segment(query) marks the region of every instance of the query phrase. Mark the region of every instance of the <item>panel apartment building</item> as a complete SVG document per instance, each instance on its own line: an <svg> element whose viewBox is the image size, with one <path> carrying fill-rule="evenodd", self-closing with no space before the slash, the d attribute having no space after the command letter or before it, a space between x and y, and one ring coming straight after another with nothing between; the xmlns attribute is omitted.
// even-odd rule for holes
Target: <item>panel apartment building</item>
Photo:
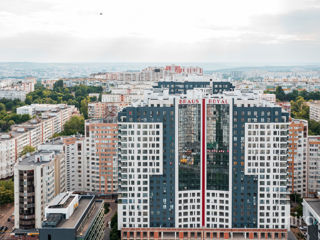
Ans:
<svg viewBox="0 0 320 240"><path fill-rule="evenodd" d="M118 125L115 120L87 120L85 123L85 136L81 135L77 136L70 136L53 139L39 146L40 150L46 149L49 150L59 150L64 151L65 155L66 169L66 191L88 192L111 195L117 193L118 183L117 155L118 151L117 147L118 137Z"/></svg>
<svg viewBox="0 0 320 240"><path fill-rule="evenodd" d="M23 150L24 147L29 145L36 147L50 139L55 133L61 132L66 121L70 119L73 114L77 113L77 109L73 106L62 104L55 105L53 104L36 104L34 105L30 105L27 112L29 115L29 112L37 114L39 116L21 124L12 126L11 131L6 133L0 133L0 179L9 177L13 175L13 167L18 158ZM19 113L21 112L17 109ZM26 113L24 112L20 114Z"/></svg>
<svg viewBox="0 0 320 240"><path fill-rule="evenodd" d="M320 190L320 177L319 173L320 169L320 136L308 136L308 121L301 119L292 119L289 126L288 149L288 175L289 179L288 186L288 190L292 193L296 193L304 197L315 197Z"/></svg>
<svg viewBox="0 0 320 240"><path fill-rule="evenodd" d="M239 236L246 237L270 237L285 238L290 225L289 220L290 209L287 188L287 144L289 115L279 107L260 99L258 94L250 93L232 92L216 95L206 94L202 91L188 91L187 95L155 95L143 104L125 108L118 116L119 124L119 187L118 225L122 232L123 239L138 238L145 236L160 238L180 238L193 236L226 238Z"/></svg>
<svg viewBox="0 0 320 240"><path fill-rule="evenodd" d="M288 151L288 165L289 187L289 191L292 193L297 193L303 196L307 196L308 186L308 176L307 178L308 167L308 121L299 119L292 119L289 126Z"/></svg>
<svg viewBox="0 0 320 240"><path fill-rule="evenodd" d="M95 120L87 120L85 123L85 146L87 167L85 175L86 175L85 189L90 192L95 192L103 194L115 194L118 188L118 169L117 165L118 143L118 126L116 117L113 116L105 119Z"/></svg>

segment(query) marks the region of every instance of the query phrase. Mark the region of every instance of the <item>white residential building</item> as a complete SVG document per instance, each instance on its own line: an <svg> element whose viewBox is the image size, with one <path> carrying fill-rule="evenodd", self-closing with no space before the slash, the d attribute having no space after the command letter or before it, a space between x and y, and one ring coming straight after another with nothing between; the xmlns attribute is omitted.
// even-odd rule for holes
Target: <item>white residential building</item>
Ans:
<svg viewBox="0 0 320 240"><path fill-rule="evenodd" d="M310 120L320 121L320 102L316 102L314 103L310 103Z"/></svg>
<svg viewBox="0 0 320 240"><path fill-rule="evenodd" d="M312 197L317 196L318 192L320 192L320 136L309 136L308 139L308 168L308 172L307 177L308 177L307 181L308 193L308 197Z"/></svg>
<svg viewBox="0 0 320 240"><path fill-rule="evenodd" d="M64 153L59 151L51 151L41 150L18 160L14 168L14 197L15 201L14 204L15 226L14 224L15 229L26 230L31 229L40 228L43 220L44 220L44 210L48 203L59 193L66 191L65 176L65 162Z"/></svg>

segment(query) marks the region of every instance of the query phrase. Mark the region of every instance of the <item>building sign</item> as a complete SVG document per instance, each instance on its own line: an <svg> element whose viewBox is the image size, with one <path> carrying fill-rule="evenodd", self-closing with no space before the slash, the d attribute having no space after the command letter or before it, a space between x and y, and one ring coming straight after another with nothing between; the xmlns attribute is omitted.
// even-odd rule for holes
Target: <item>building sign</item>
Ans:
<svg viewBox="0 0 320 240"><path fill-rule="evenodd" d="M229 104L227 99L205 99L207 104ZM199 104L201 103L201 99L179 99L179 104Z"/></svg>
<svg viewBox="0 0 320 240"><path fill-rule="evenodd" d="M200 104L200 102L201 104L200 99L179 99L179 104Z"/></svg>

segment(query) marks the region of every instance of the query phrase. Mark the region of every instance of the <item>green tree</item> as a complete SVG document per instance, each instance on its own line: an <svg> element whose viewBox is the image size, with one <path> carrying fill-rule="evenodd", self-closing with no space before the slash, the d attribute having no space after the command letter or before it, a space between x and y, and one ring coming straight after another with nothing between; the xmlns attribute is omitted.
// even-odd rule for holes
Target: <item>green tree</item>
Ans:
<svg viewBox="0 0 320 240"><path fill-rule="evenodd" d="M32 152L36 151L36 148L30 145L28 145L24 147L22 152L21 152L20 156L23 156L28 153L32 153Z"/></svg>
<svg viewBox="0 0 320 240"><path fill-rule="evenodd" d="M12 203L14 200L14 184L12 180L2 180L4 181L0 181L0 205L6 204L8 203Z"/></svg>
<svg viewBox="0 0 320 240"><path fill-rule="evenodd" d="M286 97L286 95L281 86L277 86L276 89L276 98L280 100L281 101L285 101Z"/></svg>
<svg viewBox="0 0 320 240"><path fill-rule="evenodd" d="M20 119L21 117L21 122L25 122L29 120L30 120L30 115L28 114L25 114L21 115Z"/></svg>
<svg viewBox="0 0 320 240"><path fill-rule="evenodd" d="M6 108L7 111L11 111L14 106L15 106L13 102L11 101L10 101L5 104Z"/></svg>
<svg viewBox="0 0 320 240"><path fill-rule="evenodd" d="M90 98L90 102L96 102L97 101L97 97L95 96L91 97Z"/></svg>
<svg viewBox="0 0 320 240"><path fill-rule="evenodd" d="M86 120L88 117L88 105L89 99L87 98L83 99L82 98L80 105L80 114L81 112Z"/></svg>
<svg viewBox="0 0 320 240"><path fill-rule="evenodd" d="M306 102L303 97L299 96L296 101L291 101L291 113L292 117L299 119L304 119L308 120L309 118L309 107L306 103Z"/></svg>
<svg viewBox="0 0 320 240"><path fill-rule="evenodd" d="M15 121L11 120L10 121L9 119L8 124L11 126L15 124Z"/></svg>
<svg viewBox="0 0 320 240"><path fill-rule="evenodd" d="M53 88L54 91L61 91L62 90L64 86L63 85L63 80L58 80L58 81L54 83Z"/></svg>
<svg viewBox="0 0 320 240"><path fill-rule="evenodd" d="M5 104L1 103L0 104L0 111L6 111L6 107Z"/></svg>
<svg viewBox="0 0 320 240"><path fill-rule="evenodd" d="M320 122L315 121L313 120L309 120L309 135L320 135Z"/></svg>
<svg viewBox="0 0 320 240"><path fill-rule="evenodd" d="M83 116L73 116L65 123L63 132L60 134L65 136L72 135L79 133L80 134L84 134L84 120Z"/></svg>
<svg viewBox="0 0 320 240"><path fill-rule="evenodd" d="M32 97L33 96L30 95L26 96L25 104L26 103L28 105L32 104Z"/></svg>
<svg viewBox="0 0 320 240"><path fill-rule="evenodd" d="M111 221L111 225L110 240L120 240L121 238L121 233L118 229L118 222L117 213L114 213L116 214L112 217Z"/></svg>

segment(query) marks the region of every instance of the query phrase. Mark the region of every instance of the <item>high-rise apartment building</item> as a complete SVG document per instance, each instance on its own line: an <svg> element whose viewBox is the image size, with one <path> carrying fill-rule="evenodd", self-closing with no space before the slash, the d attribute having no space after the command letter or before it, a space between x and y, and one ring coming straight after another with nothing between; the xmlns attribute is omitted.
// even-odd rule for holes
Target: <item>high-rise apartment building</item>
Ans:
<svg viewBox="0 0 320 240"><path fill-rule="evenodd" d="M154 96L143 104L123 109L118 115L119 125L119 188L118 225L128 238L138 227L140 232L149 231L151 227L161 232L161 228L196 229L243 229L251 229L249 235L257 234L261 237L270 237L272 232L282 238L286 237L286 232L289 227L289 215L290 209L287 190L287 144L289 116L278 106L260 99L258 94L250 93L231 92L217 95L205 94L201 91L188 91L187 95L159 97ZM233 232L226 231L226 238Z"/></svg>
<svg viewBox="0 0 320 240"><path fill-rule="evenodd" d="M63 142L66 159L66 170L67 174L66 179L66 186L67 191L87 191L86 187L85 182L87 178L87 169L88 165L86 160L85 138L82 136L72 136L68 137L64 137Z"/></svg>
<svg viewBox="0 0 320 240"><path fill-rule="evenodd" d="M89 120L85 122L85 143L87 168L85 173L86 177L85 187L86 191L110 194L117 192L117 178L118 180L117 168L118 126L116 117L111 117L107 119L93 120Z"/></svg>
<svg viewBox="0 0 320 240"><path fill-rule="evenodd" d="M88 117L92 119L101 119L105 118L116 117L117 113L121 107L124 107L129 105L129 102L123 102L125 101L121 102L97 102L89 103L88 106Z"/></svg>
<svg viewBox="0 0 320 240"><path fill-rule="evenodd" d="M320 173L319 175L320 169L320 136L309 136L308 139L308 160L307 187L308 192L306 196L311 197L317 196L319 191L320 191Z"/></svg>
<svg viewBox="0 0 320 240"><path fill-rule="evenodd" d="M288 185L290 193L297 193L304 197L307 193L307 182L308 160L308 123L306 120L296 119L292 119L289 125L288 150L288 174L289 180Z"/></svg>
<svg viewBox="0 0 320 240"><path fill-rule="evenodd" d="M40 150L19 160L14 168L14 195L15 203L14 201L15 229L20 230L30 230L41 227L41 224L44 219L44 210L48 203L59 193L66 191L65 173L65 160L63 152L57 151Z"/></svg>

